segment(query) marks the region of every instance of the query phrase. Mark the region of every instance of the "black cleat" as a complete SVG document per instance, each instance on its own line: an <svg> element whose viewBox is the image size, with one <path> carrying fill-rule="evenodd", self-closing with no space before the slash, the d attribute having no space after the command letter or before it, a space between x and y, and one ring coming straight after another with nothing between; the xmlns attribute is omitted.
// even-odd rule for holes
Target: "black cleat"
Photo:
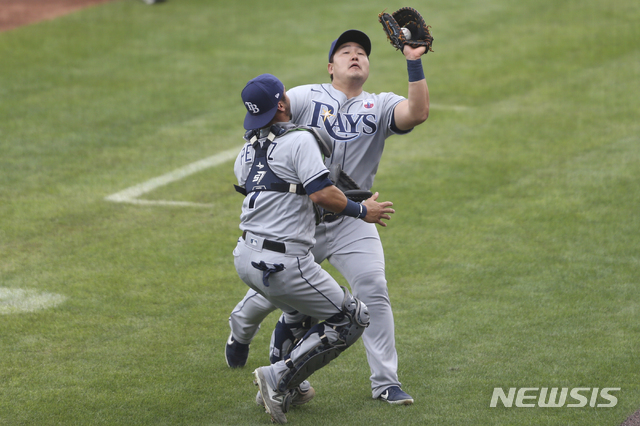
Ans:
<svg viewBox="0 0 640 426"><path fill-rule="evenodd" d="M229 367L234 368L244 367L247 361L249 352L249 344L243 344L238 342L234 339L231 333L225 347L225 358L226 362Z"/></svg>

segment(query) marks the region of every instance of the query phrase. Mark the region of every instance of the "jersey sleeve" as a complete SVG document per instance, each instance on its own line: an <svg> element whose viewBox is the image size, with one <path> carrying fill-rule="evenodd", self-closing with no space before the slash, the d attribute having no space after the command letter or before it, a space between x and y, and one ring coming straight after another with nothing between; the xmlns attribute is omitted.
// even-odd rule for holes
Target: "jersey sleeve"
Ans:
<svg viewBox="0 0 640 426"><path fill-rule="evenodd" d="M246 142L245 144L240 152L237 157L234 164L234 173L237 179L239 186L244 186L247 177L250 171L253 160L254 152L252 145Z"/></svg>
<svg viewBox="0 0 640 426"><path fill-rule="evenodd" d="M384 92L379 94L379 96L382 101L381 123L385 133L385 138L395 134L405 134L410 132L412 130L406 131L401 131L391 124L395 123L393 117L395 107L402 101L407 99L405 97L389 92Z"/></svg>
<svg viewBox="0 0 640 426"><path fill-rule="evenodd" d="M299 131L298 140L293 153L293 159L295 168L301 183L305 186L317 179L323 176L328 175L329 171L324 164L319 146L314 136L305 131Z"/></svg>
<svg viewBox="0 0 640 426"><path fill-rule="evenodd" d="M292 117L291 121L294 123L300 123L300 118L304 116L307 112L307 109L310 108L310 97L311 91L309 90L312 85L304 85L295 87L287 91L287 95L290 99Z"/></svg>

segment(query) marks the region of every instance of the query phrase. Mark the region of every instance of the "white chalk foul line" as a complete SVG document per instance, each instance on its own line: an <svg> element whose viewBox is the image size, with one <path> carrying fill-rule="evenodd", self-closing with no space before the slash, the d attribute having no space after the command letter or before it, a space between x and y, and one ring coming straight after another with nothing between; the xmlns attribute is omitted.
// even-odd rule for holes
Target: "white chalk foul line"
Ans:
<svg viewBox="0 0 640 426"><path fill-rule="evenodd" d="M186 177L212 167L219 165L236 158L242 147L231 149L195 162L158 177L149 180L143 183L133 186L114 194L104 197L107 201L140 205L184 206L193 207L212 207L212 204L158 200L147 200L139 199L142 195L146 194L160 187L182 179Z"/></svg>
<svg viewBox="0 0 640 426"><path fill-rule="evenodd" d="M65 301L67 297L59 294L49 293L28 289L16 289L0 287L0 315L7 314L11 314L25 312L32 312L57 306Z"/></svg>
<svg viewBox="0 0 640 426"><path fill-rule="evenodd" d="M461 112L468 111L472 109L472 107L461 105L455 105L435 104L431 104L430 107L431 109L442 110L448 110L452 111Z"/></svg>

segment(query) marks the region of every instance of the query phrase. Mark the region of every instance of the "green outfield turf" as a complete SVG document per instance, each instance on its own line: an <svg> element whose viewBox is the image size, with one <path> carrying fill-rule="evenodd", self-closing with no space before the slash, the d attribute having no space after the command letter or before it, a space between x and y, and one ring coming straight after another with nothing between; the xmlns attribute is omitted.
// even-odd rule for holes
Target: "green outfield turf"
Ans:
<svg viewBox="0 0 640 426"><path fill-rule="evenodd" d="M416 7L433 27L434 51L423 59L432 105L429 120L407 136L389 138L374 188L398 210L382 233L403 388L415 398L414 406L396 407L371 399L368 365L361 342L311 378L318 395L310 404L290 410L287 417L293 425L618 425L640 407L640 26L640 4L635 0L507 0L402 2L171 0L151 7L138 0L118 0L52 20L0 33L0 425L270 425L269 417L255 405L251 371L268 362L267 349L275 313L263 324L245 369L229 370L223 356L230 311L247 290L234 271L231 253L237 239L241 197L235 191L231 160L186 173L185 167L242 146L244 108L239 95L246 81L262 73L275 73L287 86L328 81L326 65L329 43L346 29L359 28L372 37L371 73L365 91L407 93L405 58L387 43L376 14L406 6ZM584 407L566 407L581 400L569 397L563 407L490 407L495 388L568 388L590 400ZM150 185L119 203L105 198L142 184ZM602 388L614 388L615 406L603 407ZM538 403L536 390L526 391L526 403ZM182 171L158 185L148 184L177 170Z"/></svg>

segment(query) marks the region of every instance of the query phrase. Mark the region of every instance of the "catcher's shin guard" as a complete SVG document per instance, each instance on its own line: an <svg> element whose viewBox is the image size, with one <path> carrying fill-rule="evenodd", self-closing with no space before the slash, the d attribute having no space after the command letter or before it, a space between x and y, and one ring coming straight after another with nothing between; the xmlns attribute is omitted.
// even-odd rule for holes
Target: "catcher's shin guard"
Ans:
<svg viewBox="0 0 640 426"><path fill-rule="evenodd" d="M288 369L280 378L278 384L278 390L283 392L287 389L295 388L317 370L323 367L338 356L356 341L363 334L364 330L369 324L369 317L368 310L365 304L351 295L345 287L345 295L342 305L342 312L311 328L298 344L294 347L290 354L284 361Z"/></svg>

